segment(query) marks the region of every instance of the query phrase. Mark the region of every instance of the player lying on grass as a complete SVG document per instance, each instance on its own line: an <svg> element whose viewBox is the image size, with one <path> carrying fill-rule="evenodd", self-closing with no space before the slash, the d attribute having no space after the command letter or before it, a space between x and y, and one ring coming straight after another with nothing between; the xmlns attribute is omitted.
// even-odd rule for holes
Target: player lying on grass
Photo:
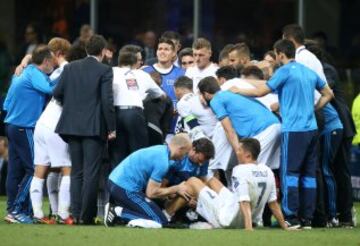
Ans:
<svg viewBox="0 0 360 246"><path fill-rule="evenodd" d="M213 228L244 228L247 230L252 230L252 224L260 221L266 202L268 204L273 214L277 220L281 228L287 229L287 224L285 223L283 215L277 202L275 180L271 169L262 163L257 164L256 160L260 152L260 144L257 139L249 138L240 139L240 144L237 153L241 163L234 167L232 175L232 192L224 186L221 182L214 178L208 181L207 186L199 179L194 177L189 179L186 183L188 189L188 193L197 199L196 211L210 223Z"/></svg>

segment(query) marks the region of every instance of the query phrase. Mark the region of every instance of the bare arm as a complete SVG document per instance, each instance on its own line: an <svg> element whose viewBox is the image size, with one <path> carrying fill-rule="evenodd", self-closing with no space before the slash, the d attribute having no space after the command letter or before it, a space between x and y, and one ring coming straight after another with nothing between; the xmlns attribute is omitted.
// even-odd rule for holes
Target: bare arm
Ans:
<svg viewBox="0 0 360 246"><path fill-rule="evenodd" d="M325 106L334 96L333 92L332 91L328 85L326 85L320 92L321 96L317 103L315 107L315 110L319 110Z"/></svg>
<svg viewBox="0 0 360 246"><path fill-rule="evenodd" d="M234 93L239 94L246 96L257 97L261 97L266 95L270 93L271 91L271 89L264 83L262 84L257 84L259 85L253 84L256 87L252 89L237 88L239 87L234 86L229 89L230 91ZM251 82L248 80L247 80L247 81Z"/></svg>
<svg viewBox="0 0 360 246"><path fill-rule="evenodd" d="M265 85L267 81L265 80L248 79L247 79L246 78L246 82L247 82L252 85L256 87L256 88L262 85Z"/></svg>
<svg viewBox="0 0 360 246"><path fill-rule="evenodd" d="M280 207L277 202L278 201L272 201L274 202L269 202L268 205L272 212L272 213L275 217L282 229L287 229L287 224L286 224L282 213Z"/></svg>
<svg viewBox="0 0 360 246"><path fill-rule="evenodd" d="M25 67L29 64L32 58L32 55L31 54L27 54L21 61L21 63L16 67L15 71L15 75L19 76L22 72Z"/></svg>
<svg viewBox="0 0 360 246"><path fill-rule="evenodd" d="M242 202L240 202L240 209L244 219L244 222L245 230L253 230L252 226L252 222L251 211L250 202L244 201Z"/></svg>
<svg viewBox="0 0 360 246"><path fill-rule="evenodd" d="M178 194L183 197L188 201L192 198L191 197L186 191L186 187L184 183L177 185L169 187L161 187L161 183L156 182L150 179L147 186L146 191L146 196L151 199L155 198L159 198L174 194Z"/></svg>
<svg viewBox="0 0 360 246"><path fill-rule="evenodd" d="M230 143L232 147L235 152L236 154L239 148L239 142L238 137L235 131L229 118L230 117L226 117L220 121L223 127L228 140Z"/></svg>

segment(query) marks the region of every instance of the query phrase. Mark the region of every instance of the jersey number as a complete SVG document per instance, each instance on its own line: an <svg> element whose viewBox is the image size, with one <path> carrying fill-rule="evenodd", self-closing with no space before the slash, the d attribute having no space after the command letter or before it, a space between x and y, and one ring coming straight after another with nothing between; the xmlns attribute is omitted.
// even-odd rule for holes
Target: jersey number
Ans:
<svg viewBox="0 0 360 246"><path fill-rule="evenodd" d="M258 207L259 206L265 192L267 184L265 183L267 182L261 182L257 184L259 185L258 186L261 190L260 195L257 202L256 207Z"/></svg>

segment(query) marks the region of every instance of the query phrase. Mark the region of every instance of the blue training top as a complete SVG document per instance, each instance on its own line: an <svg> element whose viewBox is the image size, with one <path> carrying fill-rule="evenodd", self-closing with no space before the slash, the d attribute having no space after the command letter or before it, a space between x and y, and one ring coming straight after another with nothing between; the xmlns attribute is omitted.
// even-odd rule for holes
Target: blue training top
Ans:
<svg viewBox="0 0 360 246"><path fill-rule="evenodd" d="M168 171L171 162L170 157L170 151L166 145L158 145L150 147L141 149L136 151L131 154L116 167L111 173L109 177L110 180L117 185L126 190L134 192L141 192L145 190L148 183L149 179L151 179L156 182L161 183L163 179Z"/></svg>
<svg viewBox="0 0 360 246"><path fill-rule="evenodd" d="M343 129L343 126L337 112L333 106L329 103L327 104L326 104L322 110L322 111L324 118L324 128L321 133L322 134L327 133L333 131L337 129Z"/></svg>
<svg viewBox="0 0 360 246"><path fill-rule="evenodd" d="M273 113L269 111L266 107L259 102L252 98L240 95L227 91L218 91L214 96L210 102L210 106L217 117L219 121L228 116L231 121L232 125L236 132L240 137L252 137L258 134L265 129L271 125L279 123L279 120L275 117Z"/></svg>
<svg viewBox="0 0 360 246"><path fill-rule="evenodd" d="M198 177L198 178L202 177L207 176L209 162L207 161L201 165L194 163L190 160L189 156L186 156L186 157L179 161L175 161L174 165L171 166L166 176L166 177L169 181L170 186L179 184L184 181L188 180L191 177Z"/></svg>
<svg viewBox="0 0 360 246"><path fill-rule="evenodd" d="M267 83L268 87L273 91L279 94L280 110L282 118L282 132L301 132L315 130L317 129L317 125L314 110L314 97L315 89L320 90L326 86L326 82L320 79L320 78L315 72L301 64L293 61L279 68Z"/></svg>
<svg viewBox="0 0 360 246"><path fill-rule="evenodd" d="M20 76L13 76L11 85L8 91L3 107L7 114L4 122L7 123L18 126L31 128L35 127L36 122L40 116L44 108L47 94L52 94L55 84L50 82L49 77L34 65L29 65L24 70Z"/></svg>

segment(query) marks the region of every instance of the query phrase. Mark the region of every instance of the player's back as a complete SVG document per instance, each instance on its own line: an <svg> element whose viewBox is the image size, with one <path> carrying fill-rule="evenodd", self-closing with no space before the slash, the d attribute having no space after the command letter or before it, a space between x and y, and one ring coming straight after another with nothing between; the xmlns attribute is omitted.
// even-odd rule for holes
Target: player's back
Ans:
<svg viewBox="0 0 360 246"><path fill-rule="evenodd" d="M270 168L263 164L241 164L234 167L232 175L232 182L233 190L240 200L249 201L251 205L252 217L253 223L257 223L261 221L262 214L266 203L271 202L276 200L276 188L274 175Z"/></svg>

